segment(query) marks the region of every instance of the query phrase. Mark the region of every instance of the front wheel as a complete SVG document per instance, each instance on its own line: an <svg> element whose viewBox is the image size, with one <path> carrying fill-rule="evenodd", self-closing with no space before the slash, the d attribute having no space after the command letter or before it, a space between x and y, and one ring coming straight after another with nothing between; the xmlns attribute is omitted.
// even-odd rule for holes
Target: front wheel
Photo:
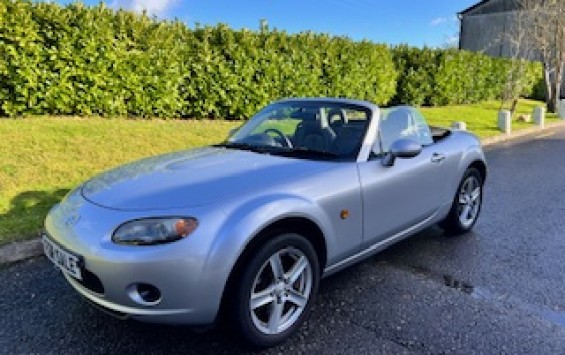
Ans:
<svg viewBox="0 0 565 355"><path fill-rule="evenodd" d="M232 322L236 329L249 343L261 347L269 347L280 343L296 332L307 317L310 308L317 292L320 276L318 259L315 251L310 242L302 236L292 233L279 235L267 241L251 258L242 274L234 293L234 297L232 305Z"/></svg>
<svg viewBox="0 0 565 355"><path fill-rule="evenodd" d="M483 178L479 171L475 168L469 168L464 175L460 183L450 211L447 217L439 225L448 232L454 235L458 235L463 234L471 230L475 224L479 216L481 210L483 193Z"/></svg>

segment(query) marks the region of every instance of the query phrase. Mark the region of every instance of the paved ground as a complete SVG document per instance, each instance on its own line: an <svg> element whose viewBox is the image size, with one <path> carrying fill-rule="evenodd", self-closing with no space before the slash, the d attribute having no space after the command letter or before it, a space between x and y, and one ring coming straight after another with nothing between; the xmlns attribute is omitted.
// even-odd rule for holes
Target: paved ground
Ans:
<svg viewBox="0 0 565 355"><path fill-rule="evenodd" d="M446 237L440 229L432 228L368 260L322 282L319 298L311 318L300 334L282 346L264 353L376 354L407 353L497 353L556 354L565 352L565 149L565 129L561 128L553 133L525 143L515 142L489 148L490 173L482 216L473 233L457 238ZM0 353L149 353L231 353L245 351L225 333L217 330L202 334L180 327L168 327L118 321L93 309L79 298L46 260L42 258L0 269Z"/></svg>

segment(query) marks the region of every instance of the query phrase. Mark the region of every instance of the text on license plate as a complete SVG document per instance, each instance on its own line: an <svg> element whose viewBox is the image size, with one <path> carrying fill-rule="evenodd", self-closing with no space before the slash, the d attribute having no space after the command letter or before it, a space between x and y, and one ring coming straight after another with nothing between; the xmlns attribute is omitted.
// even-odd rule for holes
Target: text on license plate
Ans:
<svg viewBox="0 0 565 355"><path fill-rule="evenodd" d="M42 239L44 250L45 255L56 265L64 271L72 276L77 279L82 280L82 276L80 266L80 257L77 256L64 250L44 235Z"/></svg>

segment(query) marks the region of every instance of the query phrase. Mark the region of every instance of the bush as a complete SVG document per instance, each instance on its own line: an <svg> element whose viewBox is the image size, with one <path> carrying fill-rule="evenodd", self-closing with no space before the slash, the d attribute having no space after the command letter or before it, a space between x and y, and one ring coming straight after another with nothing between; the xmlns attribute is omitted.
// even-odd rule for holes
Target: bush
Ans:
<svg viewBox="0 0 565 355"><path fill-rule="evenodd" d="M42 61L43 45L40 38L38 26L32 15L32 11L35 7L29 2L13 1L0 1L0 115L11 115L27 111L33 113L29 108L33 107L38 110L37 106L41 98L41 92L43 88L42 75L40 67Z"/></svg>
<svg viewBox="0 0 565 355"><path fill-rule="evenodd" d="M397 94L393 100L397 103L416 105L428 105L433 94L434 84L434 77L438 64L438 51L428 48L421 49L402 45L392 49L394 60L398 70L400 73L397 85Z"/></svg>
<svg viewBox="0 0 565 355"><path fill-rule="evenodd" d="M346 96L386 104L395 93L397 75L390 52L386 46L309 32L293 35L267 29L257 32L246 30L233 30L224 25L191 29L178 22L162 21L125 11L115 11L103 6L87 7L79 3L63 7L53 3L34 3L28 0L0 0L0 54L4 60L0 65L0 115L51 114L82 115L129 115L139 117L243 118L249 116L266 103L282 97L295 96Z"/></svg>
<svg viewBox="0 0 565 355"><path fill-rule="evenodd" d="M269 102L284 97L322 96L357 98L385 105L391 101L419 105L440 105L470 103L500 97L512 62L470 52L401 46L393 48L367 41L355 42L348 38L308 32L290 35L285 32L263 28L258 32L231 29L225 25L190 28L177 21L160 21L142 14L109 9L103 3L91 8L78 2L64 7L54 3L26 0L0 0L0 116L38 114L94 115L115 115L143 117L239 118L248 117ZM539 66L529 64L527 82L523 95L532 95L540 74Z"/></svg>
<svg viewBox="0 0 565 355"><path fill-rule="evenodd" d="M393 57L399 71L397 94L393 100L394 102L418 105L429 105L440 106L456 104L467 104L501 98L510 72L516 67L510 59L495 58L479 53L449 49L414 48L406 46L399 46L392 48ZM526 62L526 74L523 79L523 89L520 95L525 96L531 96L537 83L542 77L541 66L537 63Z"/></svg>

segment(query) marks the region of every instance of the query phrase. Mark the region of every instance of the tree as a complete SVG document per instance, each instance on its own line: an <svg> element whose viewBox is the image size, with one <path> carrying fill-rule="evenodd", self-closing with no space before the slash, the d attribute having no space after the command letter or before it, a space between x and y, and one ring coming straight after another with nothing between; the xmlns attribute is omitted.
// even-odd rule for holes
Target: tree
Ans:
<svg viewBox="0 0 565 355"><path fill-rule="evenodd" d="M513 18L506 30L498 40L508 47L508 52L511 62L501 94L501 109L509 109L513 115L520 97L529 84L528 75L528 61L524 58L531 58L535 57L535 46L529 34L531 30L531 14L527 11L516 11Z"/></svg>
<svg viewBox="0 0 565 355"><path fill-rule="evenodd" d="M524 11L530 24L528 34L528 41L535 49L537 58L543 63L546 92L546 99L549 112L554 112L557 110L560 97L562 83L565 63L565 0L519 0L520 5Z"/></svg>

